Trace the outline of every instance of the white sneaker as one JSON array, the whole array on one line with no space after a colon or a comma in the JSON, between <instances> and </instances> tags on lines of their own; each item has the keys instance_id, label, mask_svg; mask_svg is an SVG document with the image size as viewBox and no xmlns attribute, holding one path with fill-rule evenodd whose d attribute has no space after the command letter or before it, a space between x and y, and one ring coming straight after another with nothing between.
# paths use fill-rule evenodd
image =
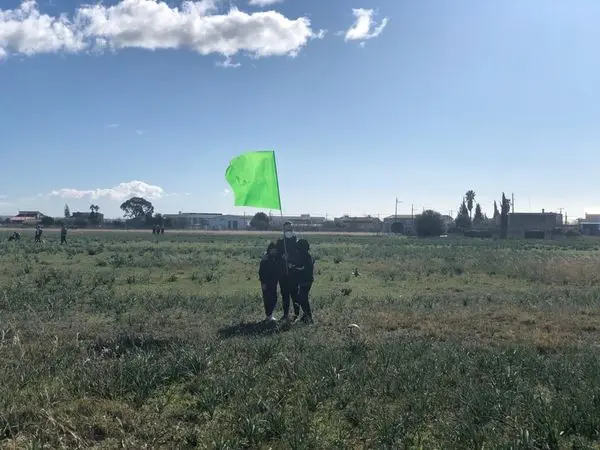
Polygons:
<instances>
[{"instance_id":1,"label":"white sneaker","mask_svg":"<svg viewBox=\"0 0 600 450\"><path fill-rule=\"evenodd\" d=\"M270 317L269 315L266 319L267 322L276 322L277 320L272 314Z\"/></svg>"}]
</instances>

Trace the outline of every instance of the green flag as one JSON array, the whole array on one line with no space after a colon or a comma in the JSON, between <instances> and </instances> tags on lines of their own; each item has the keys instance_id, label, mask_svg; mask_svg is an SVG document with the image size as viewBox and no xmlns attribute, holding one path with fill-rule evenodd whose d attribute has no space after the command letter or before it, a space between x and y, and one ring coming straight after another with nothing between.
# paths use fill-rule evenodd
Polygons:
<instances>
[{"instance_id":1,"label":"green flag","mask_svg":"<svg viewBox=\"0 0 600 450\"><path fill-rule=\"evenodd\" d=\"M233 191L235 198L235 206L247 206L277 210L281 210L281 205L275 155L273 151L257 151L245 153L233 159L227 169L225 176Z\"/></svg>"}]
</instances>

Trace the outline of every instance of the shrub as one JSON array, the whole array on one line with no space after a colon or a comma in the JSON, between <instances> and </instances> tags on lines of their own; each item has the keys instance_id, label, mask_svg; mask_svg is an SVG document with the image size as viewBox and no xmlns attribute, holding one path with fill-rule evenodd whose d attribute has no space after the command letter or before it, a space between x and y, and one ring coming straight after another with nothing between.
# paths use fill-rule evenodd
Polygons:
<instances>
[{"instance_id":1,"label":"shrub","mask_svg":"<svg viewBox=\"0 0 600 450\"><path fill-rule=\"evenodd\" d=\"M444 231L444 223L440 213L432 210L427 210L416 217L415 224L416 232L419 237L436 237L442 235Z\"/></svg>"}]
</instances>

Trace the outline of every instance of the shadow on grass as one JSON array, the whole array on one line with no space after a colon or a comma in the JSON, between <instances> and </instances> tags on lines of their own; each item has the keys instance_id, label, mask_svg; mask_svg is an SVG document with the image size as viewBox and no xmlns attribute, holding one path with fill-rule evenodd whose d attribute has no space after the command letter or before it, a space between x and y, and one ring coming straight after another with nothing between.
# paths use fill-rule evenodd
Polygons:
<instances>
[{"instance_id":1,"label":"shadow on grass","mask_svg":"<svg viewBox=\"0 0 600 450\"><path fill-rule=\"evenodd\" d=\"M217 334L222 338L230 338L238 336L258 336L274 334L284 331L288 331L290 328L290 324L280 324L276 322L271 322L262 321L258 322L252 322L248 323L244 322L219 329Z\"/></svg>"}]
</instances>

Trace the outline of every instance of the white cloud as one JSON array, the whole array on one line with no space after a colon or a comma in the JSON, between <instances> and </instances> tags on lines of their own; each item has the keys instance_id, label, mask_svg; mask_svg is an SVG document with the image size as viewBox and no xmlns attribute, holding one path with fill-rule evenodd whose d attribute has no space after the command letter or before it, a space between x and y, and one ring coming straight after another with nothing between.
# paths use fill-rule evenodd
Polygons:
<instances>
[{"instance_id":1,"label":"white cloud","mask_svg":"<svg viewBox=\"0 0 600 450\"><path fill-rule=\"evenodd\" d=\"M24 0L18 9L8 10L0 10L0 58L10 53L15 53L25 55L32 55L40 53L71 52L75 53L83 50L87 47L80 29L65 15L53 16L39 13L35 0Z\"/></svg>"},{"instance_id":2,"label":"white cloud","mask_svg":"<svg viewBox=\"0 0 600 450\"><path fill-rule=\"evenodd\" d=\"M282 0L249 0L249 5L253 6L262 7L271 6L278 3L282 3L284 1Z\"/></svg>"},{"instance_id":3,"label":"white cloud","mask_svg":"<svg viewBox=\"0 0 600 450\"><path fill-rule=\"evenodd\" d=\"M355 18L355 23L345 32L345 41L352 41L357 40L362 41L374 38L379 36L387 25L389 21L388 17L384 18L378 26L374 19L374 10L370 9L364 9L360 8L358 9L353 9L353 14Z\"/></svg>"},{"instance_id":4,"label":"white cloud","mask_svg":"<svg viewBox=\"0 0 600 450\"><path fill-rule=\"evenodd\" d=\"M117 128L121 125L114 123L112 124L108 124L107 123L106 128Z\"/></svg>"},{"instance_id":5,"label":"white cloud","mask_svg":"<svg viewBox=\"0 0 600 450\"><path fill-rule=\"evenodd\" d=\"M136 132L139 135L141 135L145 133L145 130L137 129Z\"/></svg>"},{"instance_id":6,"label":"white cloud","mask_svg":"<svg viewBox=\"0 0 600 450\"><path fill-rule=\"evenodd\" d=\"M85 5L77 8L71 19L64 14L56 16L40 13L35 0L25 0L18 8L11 10L0 10L0 57L12 54L32 55L40 53L49 53L116 50L130 48L153 50L164 49L189 49L202 55L219 54L228 58L239 53L243 53L255 58L287 55L295 56L310 40L320 37L313 33L309 19L305 17L291 19L275 11L247 13L233 7L226 13L217 11L217 0L184 1L180 7L170 6L166 2L158 0L123 0L111 6L101 4Z\"/></svg>"},{"instance_id":7,"label":"white cloud","mask_svg":"<svg viewBox=\"0 0 600 450\"><path fill-rule=\"evenodd\" d=\"M159 199L165 196L165 191L161 187L134 180L129 182L121 183L111 188L102 188L87 190L82 190L67 188L56 190L50 193L51 196L57 196L66 199L79 199L88 198L92 199L105 198L121 201L136 196L148 199Z\"/></svg>"},{"instance_id":8,"label":"white cloud","mask_svg":"<svg viewBox=\"0 0 600 450\"><path fill-rule=\"evenodd\" d=\"M226 57L224 61L220 61L216 63L217 67L228 68L238 68L242 65L239 63L235 63L230 59L232 58Z\"/></svg>"}]
</instances>

